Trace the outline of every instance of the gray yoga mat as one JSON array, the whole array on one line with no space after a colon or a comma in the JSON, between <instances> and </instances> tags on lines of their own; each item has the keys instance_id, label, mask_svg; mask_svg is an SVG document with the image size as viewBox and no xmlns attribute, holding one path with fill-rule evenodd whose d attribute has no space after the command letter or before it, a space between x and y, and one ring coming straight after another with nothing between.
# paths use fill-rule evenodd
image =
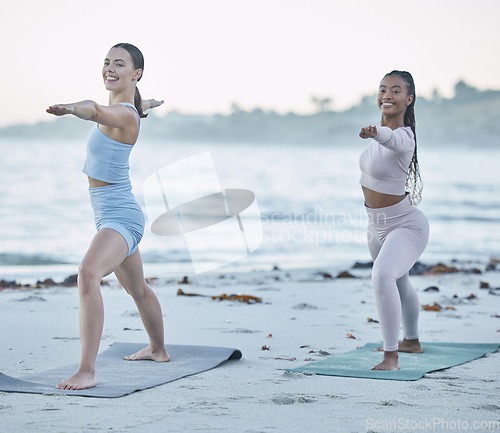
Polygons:
<instances>
[{"instance_id":1,"label":"gray yoga mat","mask_svg":"<svg viewBox=\"0 0 500 433\"><path fill-rule=\"evenodd\" d=\"M374 371L370 369L382 360L383 352L375 352L374 349L381 346L381 343L369 343L359 349L324 359L320 361L309 363L301 367L286 370L291 372L302 373L308 372L322 375L389 380L412 381L418 380L427 373L448 368L469 362L495 352L500 348L500 344L450 343L422 343L423 353L419 354L399 353L400 371Z\"/></svg>"},{"instance_id":2,"label":"gray yoga mat","mask_svg":"<svg viewBox=\"0 0 500 433\"><path fill-rule=\"evenodd\" d=\"M45 394L59 394L89 397L99 397L108 398L121 397L139 391L212 369L229 360L239 360L242 356L241 351L231 348L221 347L179 345L165 345L172 360L164 364L150 361L125 361L122 357L136 352L147 346L143 343L114 343L105 351L98 355L96 363L96 376L98 383L96 387L78 391L71 391L55 389L55 385L76 371L79 365L69 365L34 374L27 375L20 380L0 373L0 391L11 392Z\"/></svg>"}]
</instances>

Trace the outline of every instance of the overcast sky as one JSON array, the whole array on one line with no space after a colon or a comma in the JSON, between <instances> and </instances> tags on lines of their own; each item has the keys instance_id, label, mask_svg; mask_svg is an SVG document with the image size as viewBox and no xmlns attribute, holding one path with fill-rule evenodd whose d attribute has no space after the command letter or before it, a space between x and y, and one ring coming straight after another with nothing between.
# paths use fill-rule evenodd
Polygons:
<instances>
[{"instance_id":1,"label":"overcast sky","mask_svg":"<svg viewBox=\"0 0 500 433\"><path fill-rule=\"evenodd\" d=\"M2 3L0 36L3 43L1 64L2 92L0 126L50 119L44 110L48 105L90 99L107 104L107 95L101 80L101 66L108 49L117 42L131 42L142 50L146 60L144 76L139 85L143 97L166 100L158 115L174 109L187 113L229 112L232 101L248 111L256 107L284 112L292 110L305 113L314 111L311 95L333 98L332 109L345 109L358 102L361 96L374 93L382 76L393 69L409 70L414 76L418 94L429 96L436 87L444 96L452 96L454 84L461 79L481 89L500 89L500 33L498 24L500 0L390 0L386 1L368 0L163 0L159 1L115 0L19 0Z\"/></svg>"}]
</instances>

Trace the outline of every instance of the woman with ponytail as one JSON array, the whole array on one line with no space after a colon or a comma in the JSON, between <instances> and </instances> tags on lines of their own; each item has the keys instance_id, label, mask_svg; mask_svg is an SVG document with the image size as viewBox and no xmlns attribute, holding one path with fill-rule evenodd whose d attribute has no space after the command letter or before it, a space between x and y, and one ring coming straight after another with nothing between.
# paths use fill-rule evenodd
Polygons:
<instances>
[{"instance_id":1,"label":"woman with ponytail","mask_svg":"<svg viewBox=\"0 0 500 433\"><path fill-rule=\"evenodd\" d=\"M414 107L416 96L413 78L410 73L403 71L391 71L381 81L377 100L381 115L381 127L372 126L362 127L359 136L364 139L372 139L360 157L361 183L368 217L368 246L373 262L372 279L383 342L384 357L381 363L375 366L374 370L399 370L398 352L422 353L418 332L419 299L409 280L409 271L427 246L429 230L427 219L421 211L414 207L421 199L422 186L417 155ZM404 339L398 343L401 322L404 330Z\"/></svg>"},{"instance_id":2,"label":"woman with ponytail","mask_svg":"<svg viewBox=\"0 0 500 433\"><path fill-rule=\"evenodd\" d=\"M100 105L92 101L53 105L48 108L47 112L56 116L69 115L95 122L87 143L87 155L83 171L88 176L89 190L97 231L79 267L78 282L80 301L80 332L81 354L80 366L75 374L59 383L56 388L70 390L80 390L96 386L95 364L103 328L104 310L100 287L101 279L113 272L124 289L133 297L149 337L149 347L124 358L128 360L149 360L165 362L170 359L165 349L163 321L161 307L156 296L144 279L142 260L138 249L138 245L144 233L144 216L134 197L129 177L129 156L138 138L140 119L146 117L144 111L159 106L162 102L151 100L143 101L137 88L137 83L143 77L144 61L141 51L131 44L118 44L111 48L106 57L102 71L105 88L109 91L109 105Z\"/></svg>"}]
</instances>

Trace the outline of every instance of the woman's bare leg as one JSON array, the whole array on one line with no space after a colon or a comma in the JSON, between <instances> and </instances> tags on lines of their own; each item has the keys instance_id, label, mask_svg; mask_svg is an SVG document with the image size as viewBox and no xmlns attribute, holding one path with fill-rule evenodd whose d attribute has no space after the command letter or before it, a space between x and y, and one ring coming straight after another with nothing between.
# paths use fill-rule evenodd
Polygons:
<instances>
[{"instance_id":1,"label":"woman's bare leg","mask_svg":"<svg viewBox=\"0 0 500 433\"><path fill-rule=\"evenodd\" d=\"M95 378L95 364L102 333L104 317L104 310L100 287L101 279L117 268L124 259L128 251L128 247L122 236L117 232L111 229L104 228L97 233L93 239L89 248L80 265L78 276L78 285L80 300L79 318L80 322L81 359L79 368L75 374L58 384L55 388L70 390L79 390L96 386L97 382Z\"/></svg>"},{"instance_id":2,"label":"woman's bare leg","mask_svg":"<svg viewBox=\"0 0 500 433\"><path fill-rule=\"evenodd\" d=\"M159 362L166 362L171 359L165 349L164 340L164 328L162 312L160 304L155 294L145 281L143 273L143 266L141 256L138 249L125 259L115 271L115 273L120 283L133 298L137 306L141 318L149 337L150 342L148 347L132 355L125 357L126 360L151 360Z\"/></svg>"},{"instance_id":3,"label":"woman's bare leg","mask_svg":"<svg viewBox=\"0 0 500 433\"><path fill-rule=\"evenodd\" d=\"M420 343L419 339L408 339L404 338L403 340L398 342L398 352L415 353L423 353L423 350ZM384 347L382 346L375 349L373 350L375 351L384 351Z\"/></svg>"}]
</instances>

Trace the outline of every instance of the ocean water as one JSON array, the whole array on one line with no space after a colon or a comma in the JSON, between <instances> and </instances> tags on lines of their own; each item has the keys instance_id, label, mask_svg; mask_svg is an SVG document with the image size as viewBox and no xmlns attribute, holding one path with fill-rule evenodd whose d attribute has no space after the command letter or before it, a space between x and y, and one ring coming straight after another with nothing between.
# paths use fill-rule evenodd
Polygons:
<instances>
[{"instance_id":1,"label":"ocean water","mask_svg":"<svg viewBox=\"0 0 500 433\"><path fill-rule=\"evenodd\" d=\"M255 192L263 235L261 244L251 253L223 267L233 253L215 242L202 259L218 272L237 269L268 269L275 265L284 268L309 266L330 269L341 269L357 261L369 261L365 234L366 220L359 180L358 158L366 143L360 139L359 146L317 145L182 143L168 143L157 141L139 141L131 155L131 177L134 194L144 207L144 182L155 171L186 158L205 152L210 152L221 187L246 189ZM3 157L0 162L0 279L39 278L74 272L84 254L95 231L85 175L81 171L85 154L85 138L78 140L50 142L38 140L0 140L0 147ZM424 184L423 200L418 206L428 217L430 224L430 242L420 261L427 262L459 260L470 261L485 261L500 255L500 179L498 169L500 150L473 147L441 148L420 143L419 157ZM184 236L165 237L153 234L148 226L140 247L146 270L158 274L194 273L193 261ZM194 167L177 175L175 189L201 182L198 169Z\"/></svg>"}]
</instances>

